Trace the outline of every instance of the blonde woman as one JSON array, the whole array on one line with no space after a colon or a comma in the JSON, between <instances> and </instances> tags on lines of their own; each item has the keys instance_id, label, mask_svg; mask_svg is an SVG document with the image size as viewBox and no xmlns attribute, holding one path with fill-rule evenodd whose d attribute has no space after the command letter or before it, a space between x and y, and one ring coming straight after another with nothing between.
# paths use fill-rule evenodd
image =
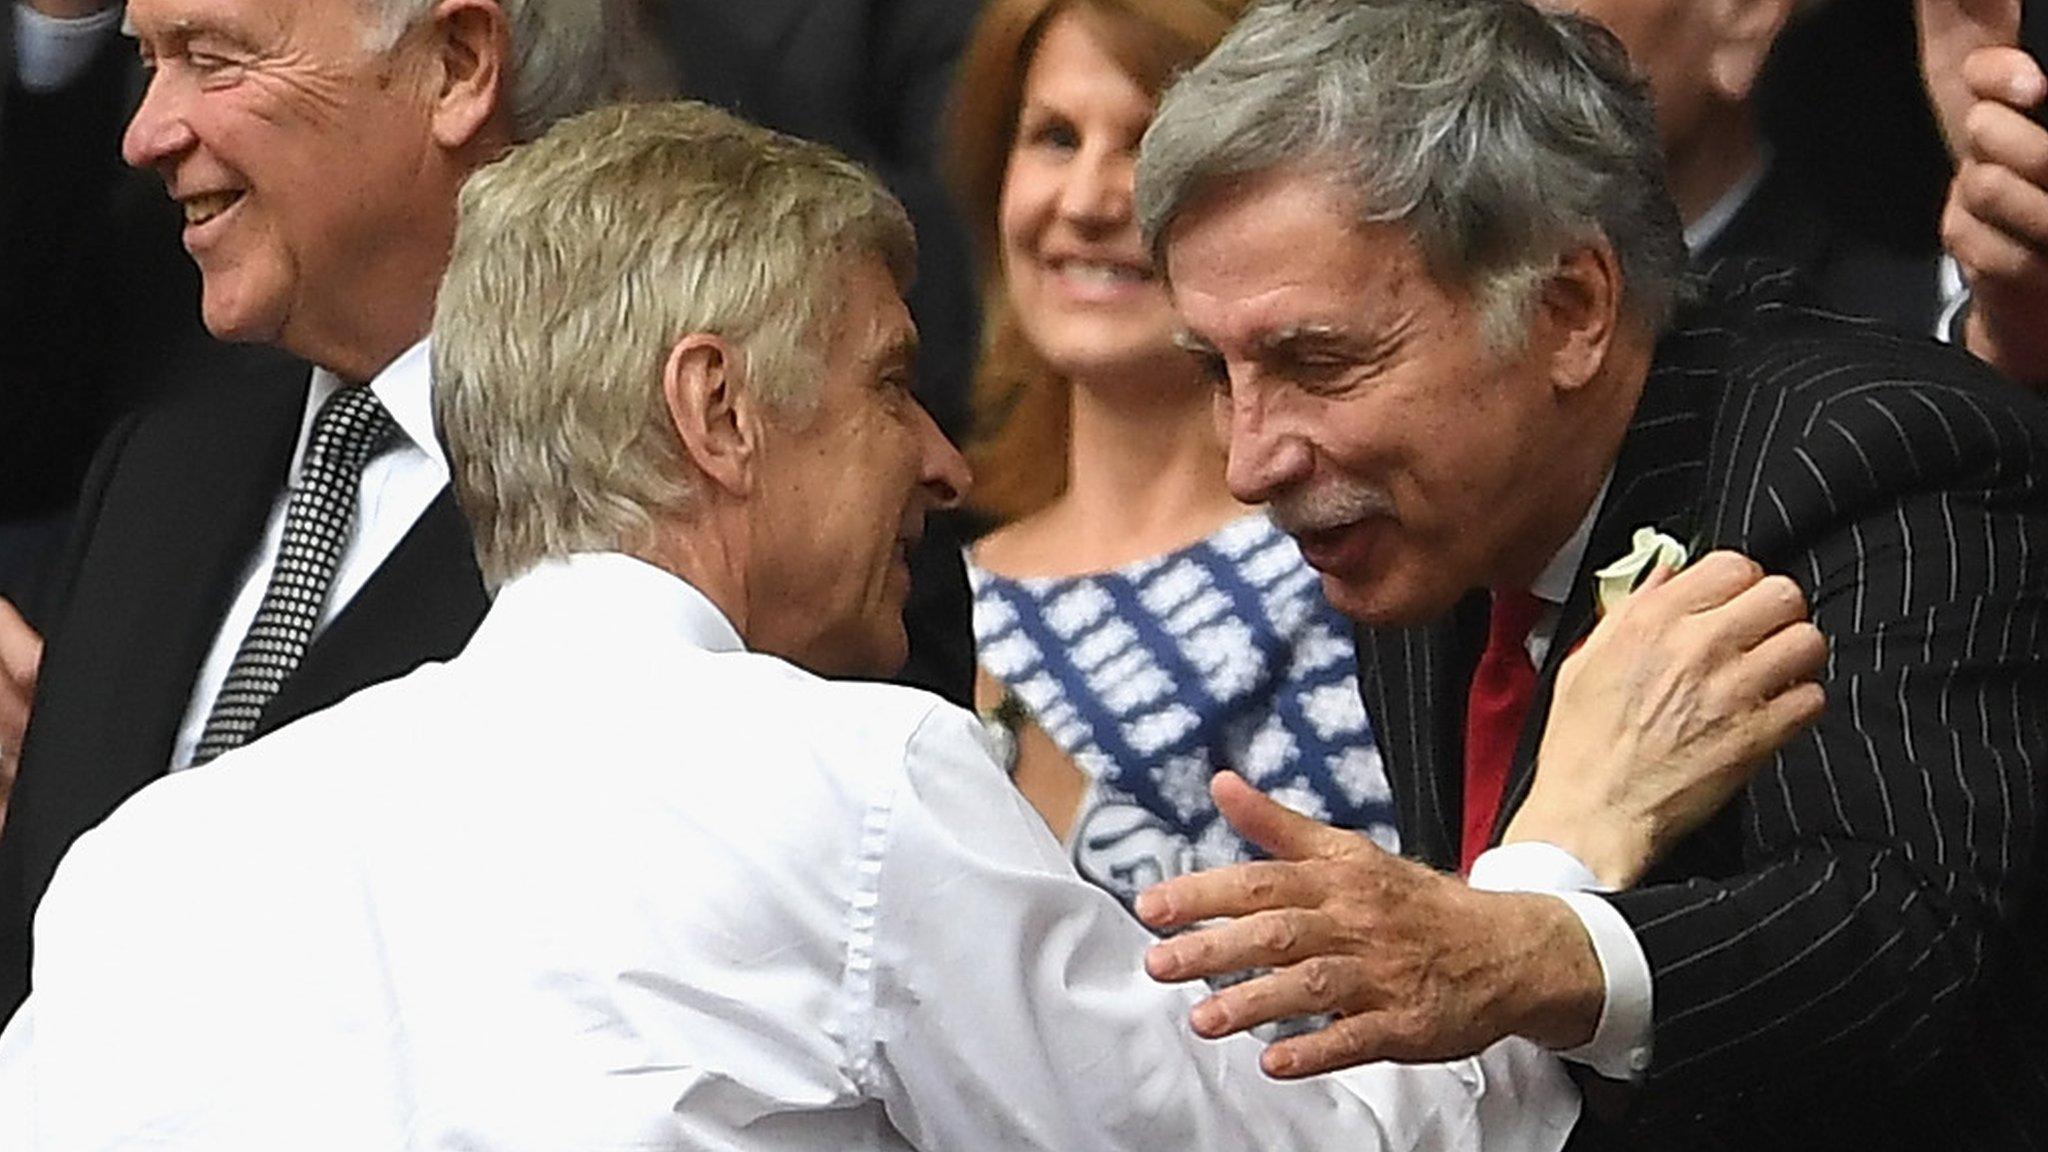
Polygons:
<instances>
[{"instance_id":1,"label":"blonde woman","mask_svg":"<svg viewBox=\"0 0 2048 1152\"><path fill-rule=\"evenodd\" d=\"M1261 513L1231 498L1211 413L1213 389L1174 342L1175 318L1161 278L1146 255L1131 208L1136 151L1165 82L1216 44L1244 4L1232 0L990 0L965 55L951 123L954 174L983 253L987 339L975 380L974 505L996 525L970 552L979 664L978 703L1014 735L1016 783L1066 843L1080 873L1127 900L1156 880L1245 858L1250 850L1216 814L1207 786L1215 771L1231 768L1293 808L1393 844L1391 804L1357 688L1350 626L1329 607L1294 544Z\"/></svg>"}]
</instances>

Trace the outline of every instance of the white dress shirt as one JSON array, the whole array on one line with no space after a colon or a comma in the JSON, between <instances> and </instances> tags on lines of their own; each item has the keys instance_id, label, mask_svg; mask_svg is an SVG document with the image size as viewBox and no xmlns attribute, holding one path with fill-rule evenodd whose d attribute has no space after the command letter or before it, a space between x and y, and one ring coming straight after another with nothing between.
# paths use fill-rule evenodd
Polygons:
<instances>
[{"instance_id":1,"label":"white dress shirt","mask_svg":"<svg viewBox=\"0 0 2048 1152\"><path fill-rule=\"evenodd\" d=\"M1451 1065L1377 1065L1288 1084L1261 1075L1256 1040L1202 1041L1185 1024L1198 989L1153 983L1140 968L1150 936L1105 892L1081 881L983 746L975 717L926 694L890 685L823 682L777 659L749 653L711 602L674 577L622 555L589 555L547 564L505 587L467 650L142 791L71 849L39 910L33 996L0 1038L0 1141L17 1150L174 1149L932 1149L1558 1149L1578 1101L1555 1058L1519 1040Z\"/></svg>"},{"instance_id":2,"label":"white dress shirt","mask_svg":"<svg viewBox=\"0 0 2048 1152\"><path fill-rule=\"evenodd\" d=\"M429 344L423 339L387 366L368 384L401 430L392 447L365 465L360 479L351 534L338 561L328 598L315 626L315 638L339 614L385 561L449 481L448 463L435 433L431 395ZM262 601L282 537L291 487L299 481L305 451L320 405L344 384L333 373L318 367L313 372L290 473L275 499L259 550L246 561L239 588L202 663L174 744L171 771L190 766L214 701Z\"/></svg>"},{"instance_id":3,"label":"white dress shirt","mask_svg":"<svg viewBox=\"0 0 2048 1152\"><path fill-rule=\"evenodd\" d=\"M1683 238L1688 251L1696 254L1709 245L1729 226L1754 194L1768 173L1772 160L1770 151L1765 149L1755 164L1698 217L1684 227Z\"/></svg>"}]
</instances>

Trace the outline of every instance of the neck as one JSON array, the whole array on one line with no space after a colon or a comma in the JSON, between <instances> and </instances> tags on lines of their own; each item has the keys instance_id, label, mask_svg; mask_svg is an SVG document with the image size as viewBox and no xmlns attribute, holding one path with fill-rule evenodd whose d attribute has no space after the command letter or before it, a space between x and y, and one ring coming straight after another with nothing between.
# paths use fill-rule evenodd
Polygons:
<instances>
[{"instance_id":1,"label":"neck","mask_svg":"<svg viewBox=\"0 0 2048 1152\"><path fill-rule=\"evenodd\" d=\"M716 515L682 521L658 522L647 540L619 549L685 581L714 604L751 648L748 587L743 548L735 546L727 525L718 524Z\"/></svg>"},{"instance_id":2,"label":"neck","mask_svg":"<svg viewBox=\"0 0 2048 1152\"><path fill-rule=\"evenodd\" d=\"M446 193L433 201L438 207L417 212L358 258L357 266L368 272L334 294L341 302L325 314L309 317L305 326L288 323L279 344L299 358L325 367L347 381L368 381L430 332L440 282L452 252L456 221L455 198L469 165L442 165L416 173L423 200L430 188Z\"/></svg>"},{"instance_id":3,"label":"neck","mask_svg":"<svg viewBox=\"0 0 2048 1152\"><path fill-rule=\"evenodd\" d=\"M1672 148L1668 172L1670 191L1685 225L1690 226L1747 176L1762 159L1761 141L1748 106L1737 106L1706 118L1682 147Z\"/></svg>"},{"instance_id":4,"label":"neck","mask_svg":"<svg viewBox=\"0 0 2048 1152\"><path fill-rule=\"evenodd\" d=\"M1214 427L1210 392L1198 381L1176 373L1173 378L1106 386L1077 381L1072 390L1068 488L1058 504L1065 514L1098 531L1102 539L1140 542L1164 539L1169 546L1184 542L1189 532L1239 510L1225 483L1225 454Z\"/></svg>"},{"instance_id":5,"label":"neck","mask_svg":"<svg viewBox=\"0 0 2048 1152\"><path fill-rule=\"evenodd\" d=\"M1495 567L1503 586L1530 589L1587 516L1618 456L1641 399L1655 342L1644 337L1619 341L1610 353L1599 380L1591 383L1563 425L1571 430L1547 453L1554 465L1545 470L1539 483L1549 498L1534 503L1530 525L1517 538L1522 542Z\"/></svg>"}]
</instances>

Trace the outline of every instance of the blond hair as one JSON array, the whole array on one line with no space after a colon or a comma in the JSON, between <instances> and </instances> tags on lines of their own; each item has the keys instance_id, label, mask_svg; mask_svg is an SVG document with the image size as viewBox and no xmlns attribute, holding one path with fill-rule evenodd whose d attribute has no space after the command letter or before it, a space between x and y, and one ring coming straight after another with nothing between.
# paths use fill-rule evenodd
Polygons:
<instances>
[{"instance_id":1,"label":"blond hair","mask_svg":"<svg viewBox=\"0 0 2048 1152\"><path fill-rule=\"evenodd\" d=\"M719 335L739 347L738 385L778 411L803 412L814 400L843 277L857 259L881 258L902 289L914 270L914 239L903 209L870 174L828 148L767 130L700 103L621 105L571 118L471 179L461 194L453 253L436 306L433 339L436 410L448 446L455 493L473 528L480 567L493 588L549 556L645 546L657 523L689 509L695 494L695 472L684 456L662 397L662 371L670 348L690 332Z\"/></svg>"}]
</instances>

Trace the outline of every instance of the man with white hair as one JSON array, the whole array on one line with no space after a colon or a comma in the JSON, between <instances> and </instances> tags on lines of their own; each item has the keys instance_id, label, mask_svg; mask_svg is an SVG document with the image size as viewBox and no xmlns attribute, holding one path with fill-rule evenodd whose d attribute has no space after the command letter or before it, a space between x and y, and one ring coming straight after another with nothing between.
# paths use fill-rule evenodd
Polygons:
<instances>
[{"instance_id":1,"label":"man with white hair","mask_svg":"<svg viewBox=\"0 0 2048 1152\"><path fill-rule=\"evenodd\" d=\"M34 994L0 1040L0 1143L25 1150L334 1148L1017 1149L1556 1149L1578 1103L1551 1057L1521 1040L1445 1065L1376 1067L1300 1085L1260 1076L1256 1044L1197 1042L1182 1022L1195 997L1143 976L1145 933L1110 896L1080 880L989 754L975 718L922 692L813 676L884 673L903 659L907 554L928 512L958 501L965 465L909 391L916 339L901 296L915 252L904 211L867 174L833 153L696 105L637 105L576 117L469 182L433 330L437 409L493 606L465 650L145 790L73 847L39 913ZM1518 829L1624 870L1645 862L1639 827L1702 819L1798 718L1711 705L1721 722L1702 729L1622 724L1614 710L1581 706L1554 727L1560 768L1538 788L1559 813ZM1797 598L1760 603L1724 556L1632 598L1615 614L1681 687L1771 658L1743 637L1808 635ZM1581 661L1587 693L1633 698L1639 662ZM1552 896L1469 890L1505 925L1536 923ZM1719 641L1671 660L1657 642L1680 633Z\"/></svg>"},{"instance_id":2,"label":"man with white hair","mask_svg":"<svg viewBox=\"0 0 2048 1152\"><path fill-rule=\"evenodd\" d=\"M1940 307L1935 261L1887 249L1843 227L1809 175L1767 143L1758 124L1756 92L1778 38L1790 21L1804 18L1828 0L1541 0L1549 6L1578 12L1602 22L1617 36L1649 83L1668 172L1667 185L1681 215L1687 247L1700 268L1727 259L1761 259L1799 272L1806 300L1833 311L1883 320L1904 331L1933 332Z\"/></svg>"},{"instance_id":3,"label":"man with white hair","mask_svg":"<svg viewBox=\"0 0 2048 1152\"><path fill-rule=\"evenodd\" d=\"M1541 801L1527 793L1546 711L1572 694L1570 654L1594 619L1594 578L1647 526L1692 546L1735 548L1777 574L1756 595L1806 593L1829 649L1819 721L1776 753L1724 814L1629 889L1569 904L1588 934L1569 949L1539 948L1464 901L1464 890L1231 792L1232 808L1286 861L1179 878L1145 896L1139 910L1158 928L1240 917L1160 943L1150 963L1164 979L1274 965L1197 1008L1198 1030L1224 1036L1274 1017L1336 1011L1330 1028L1273 1045L1266 1067L1297 1076L1361 1060L1443 1058L1515 1033L1537 1037L1612 1081L1613 1120L1629 1146L1764 1149L1987 1149L2048 1144L2048 989L2038 816L2047 751L2048 409L1957 351L1796 306L1779 278L1688 286L1678 216L1664 186L1656 119L1616 41L1596 24L1510 0L1296 0L1260 6L1167 94L1141 148L1139 211L1196 352L1212 367L1228 422L1230 487L1295 533L1335 605L1359 621L1361 688L1386 760L1404 851L1443 870L1461 867ZM1387 947L1426 922L1431 950Z\"/></svg>"},{"instance_id":4,"label":"man with white hair","mask_svg":"<svg viewBox=\"0 0 2048 1152\"><path fill-rule=\"evenodd\" d=\"M149 82L121 145L130 166L155 173L183 213L182 244L201 274L201 317L214 337L289 353L229 378L209 379L117 426L99 452L42 620L49 647L0 601L0 793L18 756L21 776L0 831L0 1015L26 994L30 917L68 843L150 780L203 763L256 734L461 647L486 605L431 414L425 336L454 224L455 193L469 173L560 117L609 98L612 53L603 0L131 0L120 15L148 67ZM50 174L32 169L8 175L25 193ZM173 374L169 348L151 370Z\"/></svg>"}]
</instances>

